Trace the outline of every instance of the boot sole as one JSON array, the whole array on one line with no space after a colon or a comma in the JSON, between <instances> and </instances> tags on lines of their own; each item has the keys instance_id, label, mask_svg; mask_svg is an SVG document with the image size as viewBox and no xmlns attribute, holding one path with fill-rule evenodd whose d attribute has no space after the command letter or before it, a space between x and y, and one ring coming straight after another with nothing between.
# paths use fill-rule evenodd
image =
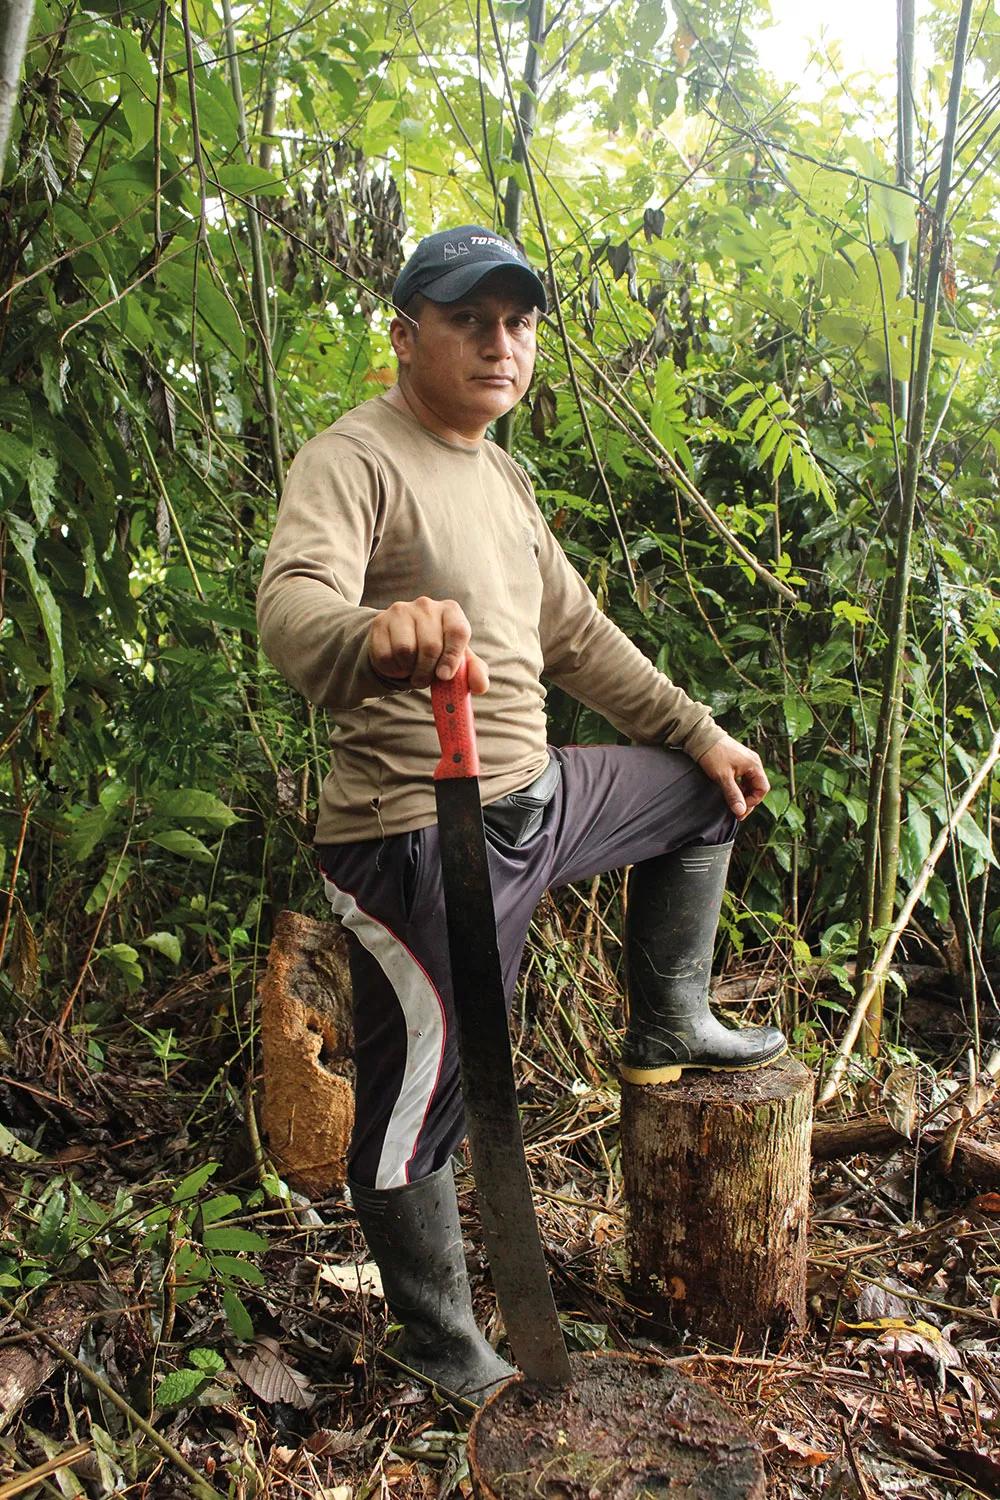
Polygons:
<instances>
[{"instance_id":1,"label":"boot sole","mask_svg":"<svg viewBox=\"0 0 1000 1500\"><path fill-rule=\"evenodd\" d=\"M781 1049L767 1057L751 1063L731 1064L698 1062L680 1063L651 1069L620 1066L621 1079L633 1084L653 1084L678 1082L684 1070L737 1072L752 1071L768 1066L788 1053L787 1041Z\"/></svg>"}]
</instances>

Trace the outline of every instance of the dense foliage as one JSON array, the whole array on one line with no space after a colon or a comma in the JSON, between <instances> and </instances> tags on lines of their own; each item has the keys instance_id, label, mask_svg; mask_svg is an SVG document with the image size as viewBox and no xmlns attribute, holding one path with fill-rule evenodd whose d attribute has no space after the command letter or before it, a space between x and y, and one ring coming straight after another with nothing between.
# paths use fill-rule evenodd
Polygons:
<instances>
[{"instance_id":1,"label":"dense foliage","mask_svg":"<svg viewBox=\"0 0 1000 1500\"><path fill-rule=\"evenodd\" d=\"M414 238L450 221L501 223L505 195L528 253L558 284L561 315L546 321L534 389L511 439L565 545L608 610L654 658L764 755L775 790L747 830L726 936L736 948L774 945L801 973L823 958L844 979L856 946L866 801L881 691L904 431L898 408L920 322L956 6L935 4L923 21L934 61L916 76L919 154L913 189L895 189L893 101L861 78L805 104L761 70L746 28L763 13L748 5L577 0L555 7L539 40L537 106L527 165L511 128L529 24L546 23L538 3L248 5L228 31L224 6L38 1L3 192L0 226L0 995L9 1012L77 1026L84 1041L128 992L161 990L177 969L254 961L277 905L315 903L308 819L324 763L322 723L261 661L253 628L253 594L286 460L305 438L392 380L385 293ZM973 18L934 344L904 657L901 882L909 885L989 742L996 716L998 397L993 136L999 40ZM919 912L921 941L963 954L972 989L999 928L986 789L930 883ZM590 713L553 701L553 734L583 740L609 732ZM900 297L899 245L911 246L911 284ZM494 21L512 81L500 69Z\"/></svg>"}]
</instances>

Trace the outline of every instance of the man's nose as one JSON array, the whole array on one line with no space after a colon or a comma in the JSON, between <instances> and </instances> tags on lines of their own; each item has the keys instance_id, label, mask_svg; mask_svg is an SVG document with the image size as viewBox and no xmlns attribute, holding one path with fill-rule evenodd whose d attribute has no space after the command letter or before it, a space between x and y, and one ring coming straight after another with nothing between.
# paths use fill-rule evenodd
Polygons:
<instances>
[{"instance_id":1,"label":"man's nose","mask_svg":"<svg viewBox=\"0 0 1000 1500\"><path fill-rule=\"evenodd\" d=\"M484 326L484 333L483 352L493 358L506 358L513 352L513 343L503 318L498 318Z\"/></svg>"}]
</instances>

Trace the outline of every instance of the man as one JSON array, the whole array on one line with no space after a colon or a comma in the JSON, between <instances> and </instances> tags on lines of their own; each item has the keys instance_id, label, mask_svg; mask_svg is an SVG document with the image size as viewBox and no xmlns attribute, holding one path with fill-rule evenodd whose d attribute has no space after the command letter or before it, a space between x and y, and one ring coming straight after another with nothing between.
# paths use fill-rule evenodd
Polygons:
<instances>
[{"instance_id":1,"label":"man","mask_svg":"<svg viewBox=\"0 0 1000 1500\"><path fill-rule=\"evenodd\" d=\"M264 649L280 671L333 720L332 769L323 786L316 839L328 898L350 935L355 1014L356 1117L348 1164L352 1199L402 1334L400 1357L449 1389L478 1399L510 1371L475 1327L469 1295L450 1158L464 1138L432 779L439 752L427 686L469 660L502 963L509 1003L531 914L542 891L631 863L627 938L630 1022L621 1057L627 1079L669 1081L687 1067L742 1069L768 1064L786 1050L774 1028L730 1030L713 1018L706 1003L711 957L734 830L769 790L761 760L714 725L709 710L669 682L600 610L543 520L524 470L485 437L488 425L522 399L533 375L538 314L547 308L544 285L519 252L489 229L465 225L422 240L396 280L390 335L398 363L398 383L307 442L291 466L261 584L257 612ZM639 743L629 747L546 748L543 673Z\"/></svg>"}]
</instances>

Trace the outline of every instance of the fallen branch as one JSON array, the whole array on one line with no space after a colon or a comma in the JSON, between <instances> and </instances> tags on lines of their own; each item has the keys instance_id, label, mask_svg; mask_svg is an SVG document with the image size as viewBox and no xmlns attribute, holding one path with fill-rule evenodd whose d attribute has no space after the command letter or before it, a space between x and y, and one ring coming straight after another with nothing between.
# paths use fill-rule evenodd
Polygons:
<instances>
[{"instance_id":1,"label":"fallen branch","mask_svg":"<svg viewBox=\"0 0 1000 1500\"><path fill-rule=\"evenodd\" d=\"M0 1500L10 1500L52 1475L79 1462L91 1452L91 1442L80 1442L0 1486Z\"/></svg>"},{"instance_id":2,"label":"fallen branch","mask_svg":"<svg viewBox=\"0 0 1000 1500\"><path fill-rule=\"evenodd\" d=\"M817 1107L829 1103L838 1093L842 1077L868 1011L889 968L894 951L906 927L961 819L970 807L1000 758L1000 729L995 735L990 749L927 856L893 926L882 944L849 1020L824 1087L817 1100Z\"/></svg>"}]
</instances>

